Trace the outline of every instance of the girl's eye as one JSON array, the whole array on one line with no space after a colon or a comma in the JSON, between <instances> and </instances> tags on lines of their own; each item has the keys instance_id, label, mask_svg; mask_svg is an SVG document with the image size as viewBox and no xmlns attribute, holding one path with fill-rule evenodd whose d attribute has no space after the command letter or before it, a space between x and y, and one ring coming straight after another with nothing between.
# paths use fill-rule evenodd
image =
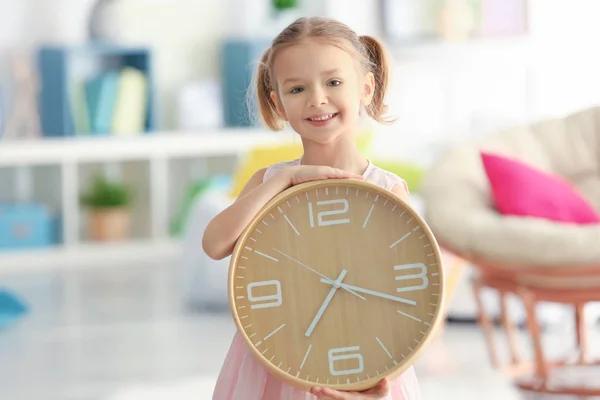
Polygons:
<instances>
[{"instance_id":1,"label":"girl's eye","mask_svg":"<svg viewBox=\"0 0 600 400\"><path fill-rule=\"evenodd\" d=\"M292 89L290 93L295 94L299 93L303 91L303 88L300 87L296 87Z\"/></svg>"},{"instance_id":2,"label":"girl's eye","mask_svg":"<svg viewBox=\"0 0 600 400\"><path fill-rule=\"evenodd\" d=\"M339 86L342 82L340 80L334 79L330 81L327 83L331 86Z\"/></svg>"}]
</instances>

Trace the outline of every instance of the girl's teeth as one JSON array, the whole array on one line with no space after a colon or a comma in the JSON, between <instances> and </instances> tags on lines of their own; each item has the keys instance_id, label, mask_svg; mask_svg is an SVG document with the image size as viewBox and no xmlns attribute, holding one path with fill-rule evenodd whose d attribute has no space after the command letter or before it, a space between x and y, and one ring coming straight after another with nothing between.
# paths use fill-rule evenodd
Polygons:
<instances>
[{"instance_id":1,"label":"girl's teeth","mask_svg":"<svg viewBox=\"0 0 600 400\"><path fill-rule=\"evenodd\" d=\"M314 118L310 118L310 120L315 121L321 121L329 119L333 117L333 114L329 114L321 117Z\"/></svg>"}]
</instances>

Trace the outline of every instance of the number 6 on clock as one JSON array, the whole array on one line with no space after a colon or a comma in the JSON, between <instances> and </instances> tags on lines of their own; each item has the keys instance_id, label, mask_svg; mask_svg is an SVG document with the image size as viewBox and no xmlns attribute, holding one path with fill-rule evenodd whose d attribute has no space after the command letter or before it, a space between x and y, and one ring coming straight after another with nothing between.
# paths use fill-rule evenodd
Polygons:
<instances>
[{"instance_id":1,"label":"number 6 on clock","mask_svg":"<svg viewBox=\"0 0 600 400\"><path fill-rule=\"evenodd\" d=\"M359 353L360 347L358 346L354 346L350 347L338 348L330 349L328 353L329 365L330 373L334 376L347 375L349 374L360 373L364 371L364 363L363 356ZM353 369L341 370L339 371L335 369L334 362L342 360L348 360L351 359L356 359L358 362L358 366ZM353 353L339 355L338 353L347 353L352 351Z\"/></svg>"}]
</instances>

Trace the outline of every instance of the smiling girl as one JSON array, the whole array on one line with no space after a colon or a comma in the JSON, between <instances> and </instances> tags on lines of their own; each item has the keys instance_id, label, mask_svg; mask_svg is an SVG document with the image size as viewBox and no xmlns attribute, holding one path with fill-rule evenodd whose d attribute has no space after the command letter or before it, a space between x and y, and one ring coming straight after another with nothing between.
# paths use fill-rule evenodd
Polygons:
<instances>
[{"instance_id":1,"label":"smiling girl","mask_svg":"<svg viewBox=\"0 0 600 400\"><path fill-rule=\"evenodd\" d=\"M212 258L221 259L230 255L240 235L264 205L277 194L294 185L309 181L334 178L364 179L385 188L406 199L408 195L406 183L401 178L372 164L356 147L356 136L361 114L366 113L377 122L388 122L384 117L384 100L388 82L388 65L384 49L376 39L368 36L359 36L347 26L334 20L315 17L296 20L277 36L262 57L257 76L257 95L261 120L271 130L282 130L286 122L301 137L304 153L299 159L282 162L256 172L246 185L234 203L214 218L208 226L203 236L203 249ZM313 388L310 393L292 387L270 375L252 355L237 332L225 361L214 391L213 400L309 400L320 399L361 400L366 399L413 400L420 399L419 387L412 366L394 381L383 380L375 387L365 392L345 392L324 388Z\"/></svg>"}]
</instances>

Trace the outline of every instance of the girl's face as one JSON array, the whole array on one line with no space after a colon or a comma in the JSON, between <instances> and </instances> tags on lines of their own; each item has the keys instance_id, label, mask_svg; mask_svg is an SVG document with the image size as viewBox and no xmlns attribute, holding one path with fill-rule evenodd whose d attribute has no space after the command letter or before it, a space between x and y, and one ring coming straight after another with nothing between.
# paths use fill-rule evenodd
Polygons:
<instances>
[{"instance_id":1,"label":"girl's face","mask_svg":"<svg viewBox=\"0 0 600 400\"><path fill-rule=\"evenodd\" d=\"M370 104L374 87L373 74L363 74L358 63L350 54L338 47L313 40L309 40L281 49L276 55L273 66L278 90L270 93L282 118L290 123L291 127L305 139L324 144L329 143L346 133L354 133L358 123L360 107Z\"/></svg>"}]
</instances>

